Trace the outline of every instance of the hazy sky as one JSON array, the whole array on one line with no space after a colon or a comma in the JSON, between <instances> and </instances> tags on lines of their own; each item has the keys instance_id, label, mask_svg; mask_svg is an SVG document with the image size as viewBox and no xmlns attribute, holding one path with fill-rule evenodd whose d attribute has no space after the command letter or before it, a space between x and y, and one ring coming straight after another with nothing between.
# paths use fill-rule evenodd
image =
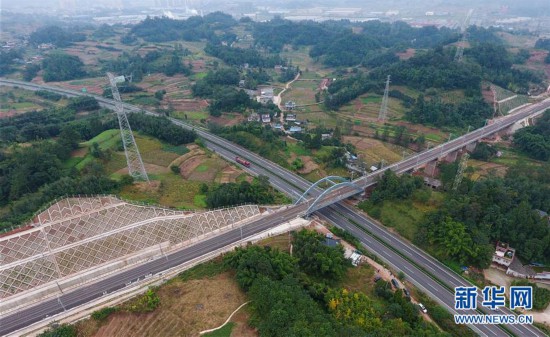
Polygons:
<instances>
[{"instance_id":1,"label":"hazy sky","mask_svg":"<svg viewBox=\"0 0 550 337\"><path fill-rule=\"evenodd\" d=\"M90 8L99 5L118 5L122 4L124 7L145 6L155 6L155 3L188 3L190 8L208 8L215 9L218 5L223 6L232 3L245 3L263 6L268 6L272 8L284 7L288 4L298 5L300 7L315 7L320 5L334 7L348 7L400 9L400 7L411 8L413 6L419 10L429 10L433 8L439 8L447 6L454 8L498 7L505 5L509 5L511 9L528 8L532 9L537 7L550 10L550 0L531 0L527 1L515 0L402 0L352 0L332 1L328 0L324 1L302 0L275 0L271 1L251 0L233 0L229 1L225 0L39 0L0 0L0 8L52 8L67 7L83 9Z\"/></svg>"}]
</instances>

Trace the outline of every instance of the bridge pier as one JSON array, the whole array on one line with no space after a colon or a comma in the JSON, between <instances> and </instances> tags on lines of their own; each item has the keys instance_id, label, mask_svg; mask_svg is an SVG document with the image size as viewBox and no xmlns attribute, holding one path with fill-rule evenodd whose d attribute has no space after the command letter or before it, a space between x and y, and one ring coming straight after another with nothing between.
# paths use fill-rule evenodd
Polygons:
<instances>
[{"instance_id":1,"label":"bridge pier","mask_svg":"<svg viewBox=\"0 0 550 337\"><path fill-rule=\"evenodd\" d=\"M424 166L424 171L428 176L433 177L434 177L437 169L437 166L438 160L436 160L426 163L425 168Z\"/></svg>"},{"instance_id":2,"label":"bridge pier","mask_svg":"<svg viewBox=\"0 0 550 337\"><path fill-rule=\"evenodd\" d=\"M448 153L447 156L443 160L450 163L456 161L458 154L458 152L459 150Z\"/></svg>"},{"instance_id":3,"label":"bridge pier","mask_svg":"<svg viewBox=\"0 0 550 337\"><path fill-rule=\"evenodd\" d=\"M465 146L465 150L470 153L474 151L478 143L479 142L472 142L474 143L470 143Z\"/></svg>"}]
</instances>

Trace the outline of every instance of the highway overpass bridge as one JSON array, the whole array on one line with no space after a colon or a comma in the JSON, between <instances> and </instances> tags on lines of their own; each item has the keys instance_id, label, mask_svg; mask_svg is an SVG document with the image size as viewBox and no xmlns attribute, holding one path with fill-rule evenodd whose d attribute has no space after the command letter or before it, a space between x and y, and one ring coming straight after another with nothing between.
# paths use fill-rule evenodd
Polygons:
<instances>
[{"instance_id":1,"label":"highway overpass bridge","mask_svg":"<svg viewBox=\"0 0 550 337\"><path fill-rule=\"evenodd\" d=\"M409 281L431 297L450 312L455 314L453 288L472 284L417 247L393 234L377 224L361 213L342 202L333 202L332 198L343 199L345 194L353 195L358 191L343 187L334 190L323 198L318 207L326 207L314 213L329 222L348 231L357 237L364 246L394 268L405 273ZM134 280L138 277L163 270L239 240L242 235L246 237L282 222L307 213L313 198L309 201L286 209L261 220L242 227L242 233L237 230L229 231L217 237L196 244L179 252L169 255L165 261L153 261L111 277L89 286L28 308L14 315L0 318L0 334L14 331L31 323L44 319L44 314L55 314L69 308L73 308L101 296L104 290L113 291L123 288L125 282ZM207 146L229 160L239 155L252 163L251 167L246 169L251 174L268 176L272 185L295 199L311 186L311 182L255 154L224 139L211 134L205 130L188 125L172 118L172 122L185 128L194 129L204 140ZM482 139L474 131L472 139L464 140L464 144L456 143L456 139L451 147L431 149L387 168L399 173L409 170L423 162L436 160L468 143ZM509 325L504 329L500 326L477 325L470 327L481 336L546 336L542 332L530 325L521 326ZM486 135L501 130L531 115L539 113L549 107L549 102L545 101L539 104L517 110L512 121L508 115L494 128L499 130L485 129L482 133ZM46 89L69 96L84 95L82 93L69 90L9 80L0 79L0 85L17 86L32 90ZM371 175L358 180L365 186L374 182L376 175ZM95 96L102 105L112 107L115 103L111 100ZM125 108L129 111L143 111L143 109L125 103ZM508 310L502 309L496 313L514 314ZM156 113L144 111L150 115ZM439 154L433 150L438 149Z\"/></svg>"}]
</instances>

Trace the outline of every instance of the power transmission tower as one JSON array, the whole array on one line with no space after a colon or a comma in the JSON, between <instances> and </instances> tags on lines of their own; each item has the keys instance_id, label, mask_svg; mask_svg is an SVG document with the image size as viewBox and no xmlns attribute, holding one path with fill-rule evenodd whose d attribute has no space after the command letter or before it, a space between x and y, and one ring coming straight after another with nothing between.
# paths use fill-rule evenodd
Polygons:
<instances>
[{"instance_id":1,"label":"power transmission tower","mask_svg":"<svg viewBox=\"0 0 550 337\"><path fill-rule=\"evenodd\" d=\"M460 40L457 46L457 48L454 59L457 62L461 62L463 57L464 48L467 40L467 30L469 23L471 17L474 9L470 9L461 27L461 31L462 35Z\"/></svg>"},{"instance_id":2,"label":"power transmission tower","mask_svg":"<svg viewBox=\"0 0 550 337\"><path fill-rule=\"evenodd\" d=\"M378 119L381 120L385 120L386 118L387 111L388 99L390 80L390 75L387 76L387 77L382 103L379 113L379 115Z\"/></svg>"},{"instance_id":3,"label":"power transmission tower","mask_svg":"<svg viewBox=\"0 0 550 337\"><path fill-rule=\"evenodd\" d=\"M464 172L467 166L467 162L469 158L469 154L470 153L466 152L462 155L459 165L452 188L453 190L457 190L463 178Z\"/></svg>"},{"instance_id":4,"label":"power transmission tower","mask_svg":"<svg viewBox=\"0 0 550 337\"><path fill-rule=\"evenodd\" d=\"M119 124L128 167L129 173L135 180L149 181L145 168L136 143L126 114L123 108L123 104L119 93L114 75L110 73L107 73L111 87L113 97L115 100L115 108Z\"/></svg>"}]
</instances>

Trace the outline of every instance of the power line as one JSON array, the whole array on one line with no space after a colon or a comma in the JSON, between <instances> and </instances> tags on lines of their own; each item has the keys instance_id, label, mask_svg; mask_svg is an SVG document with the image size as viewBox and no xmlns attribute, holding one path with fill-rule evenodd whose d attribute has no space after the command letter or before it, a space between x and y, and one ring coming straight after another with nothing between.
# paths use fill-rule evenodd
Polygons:
<instances>
[{"instance_id":1,"label":"power line","mask_svg":"<svg viewBox=\"0 0 550 337\"><path fill-rule=\"evenodd\" d=\"M379 115L378 119L381 120L385 120L387 117L388 96L389 95L390 75L387 76L387 77L382 103L379 113Z\"/></svg>"},{"instance_id":2,"label":"power line","mask_svg":"<svg viewBox=\"0 0 550 337\"><path fill-rule=\"evenodd\" d=\"M471 17L474 9L470 9L461 27L461 31L462 35L457 47L454 59L457 62L461 62L463 57L464 49L467 39L467 30L469 23Z\"/></svg>"},{"instance_id":3,"label":"power line","mask_svg":"<svg viewBox=\"0 0 550 337\"><path fill-rule=\"evenodd\" d=\"M466 152L462 155L459 165L455 178L452 189L457 190L459 186L462 181L464 174L464 170L465 170L467 166L467 162L469 158L469 154L470 153Z\"/></svg>"}]
</instances>

